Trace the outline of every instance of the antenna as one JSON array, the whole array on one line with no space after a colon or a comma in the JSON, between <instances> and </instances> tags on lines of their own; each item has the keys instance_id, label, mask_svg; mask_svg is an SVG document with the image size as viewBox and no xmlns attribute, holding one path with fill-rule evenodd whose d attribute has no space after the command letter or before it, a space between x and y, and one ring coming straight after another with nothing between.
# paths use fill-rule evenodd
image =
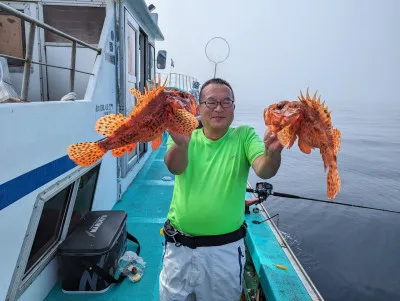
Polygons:
<instances>
[{"instance_id":1,"label":"antenna","mask_svg":"<svg viewBox=\"0 0 400 301\"><path fill-rule=\"evenodd\" d=\"M230 51L230 47L228 43L224 38L220 37L212 37L207 43L205 47L205 53L208 59L215 64L214 73L214 78L216 77L216 73L217 67L218 64L223 62L228 58Z\"/></svg>"}]
</instances>

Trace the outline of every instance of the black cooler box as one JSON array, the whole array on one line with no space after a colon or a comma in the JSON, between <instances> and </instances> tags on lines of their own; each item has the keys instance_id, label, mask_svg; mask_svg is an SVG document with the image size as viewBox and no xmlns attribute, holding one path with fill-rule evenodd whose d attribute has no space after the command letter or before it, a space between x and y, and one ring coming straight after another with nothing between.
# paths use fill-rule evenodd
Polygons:
<instances>
[{"instance_id":1,"label":"black cooler box","mask_svg":"<svg viewBox=\"0 0 400 301\"><path fill-rule=\"evenodd\" d=\"M58 254L61 258L61 267L62 289L65 292L104 292L110 287L111 283L119 283L126 277L122 273L117 279L114 277L118 269L118 262L127 249L127 238L139 245L136 252L139 256L140 249L140 245L136 238L126 232L126 223L127 215L125 211L109 210L111 211L92 211L87 213L76 228L59 247Z\"/></svg>"}]
</instances>

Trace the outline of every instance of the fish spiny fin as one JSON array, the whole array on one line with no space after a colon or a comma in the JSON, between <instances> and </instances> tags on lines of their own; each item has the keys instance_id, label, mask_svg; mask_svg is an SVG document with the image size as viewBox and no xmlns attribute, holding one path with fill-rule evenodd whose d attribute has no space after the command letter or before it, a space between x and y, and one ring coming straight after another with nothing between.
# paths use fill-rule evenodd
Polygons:
<instances>
[{"instance_id":1,"label":"fish spiny fin","mask_svg":"<svg viewBox=\"0 0 400 301\"><path fill-rule=\"evenodd\" d=\"M97 121L95 125L95 129L98 133L107 137L111 136L127 119L126 117L121 114L110 114L102 117Z\"/></svg>"},{"instance_id":2,"label":"fish spiny fin","mask_svg":"<svg viewBox=\"0 0 400 301\"><path fill-rule=\"evenodd\" d=\"M83 166L90 166L94 163L98 161L106 152L105 150L101 148L97 142L86 142L82 143L78 143L74 144L68 146L67 151L69 158L73 161L78 165Z\"/></svg>"},{"instance_id":3,"label":"fish spiny fin","mask_svg":"<svg viewBox=\"0 0 400 301\"><path fill-rule=\"evenodd\" d=\"M154 150L158 148L161 144L162 140L162 136L157 137L156 139L152 140L152 150Z\"/></svg>"},{"instance_id":4,"label":"fish spiny fin","mask_svg":"<svg viewBox=\"0 0 400 301\"><path fill-rule=\"evenodd\" d=\"M295 138L293 137L295 134L292 125L288 125L280 131L278 132L277 136L280 142L283 146L285 146ZM292 146L290 145L286 148L290 148Z\"/></svg>"},{"instance_id":5,"label":"fish spiny fin","mask_svg":"<svg viewBox=\"0 0 400 301\"><path fill-rule=\"evenodd\" d=\"M161 80L159 74L159 83L158 88L155 82L153 84L153 88L151 89L152 88L145 89L145 93L143 95L141 92L134 88L130 89L131 94L132 94L137 98L137 102L134 108L130 114L131 117L135 116L151 101L157 98L164 90L166 85L167 79L165 80L163 85L161 85Z\"/></svg>"},{"instance_id":6,"label":"fish spiny fin","mask_svg":"<svg viewBox=\"0 0 400 301\"><path fill-rule=\"evenodd\" d=\"M334 150L336 156L338 152L341 148L341 134L340 130L335 128L333 131L333 138Z\"/></svg>"},{"instance_id":7,"label":"fish spiny fin","mask_svg":"<svg viewBox=\"0 0 400 301\"><path fill-rule=\"evenodd\" d=\"M338 170L336 166L331 166L329 169L329 170L327 178L327 193L328 199L332 199L336 197L336 196L340 190L341 183Z\"/></svg>"},{"instance_id":8,"label":"fish spiny fin","mask_svg":"<svg viewBox=\"0 0 400 301\"><path fill-rule=\"evenodd\" d=\"M311 147L307 144L301 139L299 139L298 142L298 146L301 151L306 154L310 154L311 152Z\"/></svg>"},{"instance_id":9,"label":"fish spiny fin","mask_svg":"<svg viewBox=\"0 0 400 301\"><path fill-rule=\"evenodd\" d=\"M302 103L315 110L318 111L322 122L330 124L331 122L331 112L328 111L328 107L326 106L325 105L325 101L321 103L320 99L321 97L320 95L317 100L317 94L318 90L317 90L312 99L310 96L307 87L306 97L303 96L302 91L300 91L300 95L298 98Z\"/></svg>"},{"instance_id":10,"label":"fish spiny fin","mask_svg":"<svg viewBox=\"0 0 400 301\"><path fill-rule=\"evenodd\" d=\"M129 155L136 147L136 143L132 143L112 150L112 155L115 157L121 157L126 151Z\"/></svg>"},{"instance_id":11,"label":"fish spiny fin","mask_svg":"<svg viewBox=\"0 0 400 301\"><path fill-rule=\"evenodd\" d=\"M133 88L131 89L130 90L131 94L135 96L136 100L136 105L141 103L143 101L144 97L145 96L141 94L140 91L137 90Z\"/></svg>"},{"instance_id":12,"label":"fish spiny fin","mask_svg":"<svg viewBox=\"0 0 400 301\"><path fill-rule=\"evenodd\" d=\"M167 122L167 128L172 132L178 134L189 134L198 127L199 124L197 119L194 115L183 109L178 109Z\"/></svg>"}]
</instances>

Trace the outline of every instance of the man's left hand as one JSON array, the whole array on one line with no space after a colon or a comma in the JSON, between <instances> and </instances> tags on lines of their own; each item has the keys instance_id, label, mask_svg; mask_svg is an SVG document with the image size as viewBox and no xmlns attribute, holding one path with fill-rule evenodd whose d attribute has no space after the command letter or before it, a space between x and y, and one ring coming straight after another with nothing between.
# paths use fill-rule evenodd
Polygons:
<instances>
[{"instance_id":1,"label":"man's left hand","mask_svg":"<svg viewBox=\"0 0 400 301\"><path fill-rule=\"evenodd\" d=\"M264 138L265 150L266 154L268 152L280 152L283 148L283 147L278 138L276 134L272 132L267 128L264 134Z\"/></svg>"}]
</instances>

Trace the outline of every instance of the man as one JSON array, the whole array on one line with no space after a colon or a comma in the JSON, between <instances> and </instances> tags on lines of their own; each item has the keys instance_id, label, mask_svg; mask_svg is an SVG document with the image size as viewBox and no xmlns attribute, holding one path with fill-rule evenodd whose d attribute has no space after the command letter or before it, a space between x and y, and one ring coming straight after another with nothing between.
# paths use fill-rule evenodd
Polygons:
<instances>
[{"instance_id":1,"label":"man","mask_svg":"<svg viewBox=\"0 0 400 301\"><path fill-rule=\"evenodd\" d=\"M230 127L234 118L234 93L228 82L217 78L205 82L200 91L200 99L198 109L203 128L197 129L190 135L170 135L167 144L167 151L164 160L170 172L176 175L173 197L164 230L166 242L163 260L163 268L160 275L160 300L183 300L212 301L217 300L230 301L239 300L242 292L242 280L245 261L244 237L246 233L246 225L244 224L245 194L249 170L252 166L257 175L264 179L272 177L276 174L280 166L282 145L274 134L266 130L263 143L250 126Z\"/></svg>"}]
</instances>

